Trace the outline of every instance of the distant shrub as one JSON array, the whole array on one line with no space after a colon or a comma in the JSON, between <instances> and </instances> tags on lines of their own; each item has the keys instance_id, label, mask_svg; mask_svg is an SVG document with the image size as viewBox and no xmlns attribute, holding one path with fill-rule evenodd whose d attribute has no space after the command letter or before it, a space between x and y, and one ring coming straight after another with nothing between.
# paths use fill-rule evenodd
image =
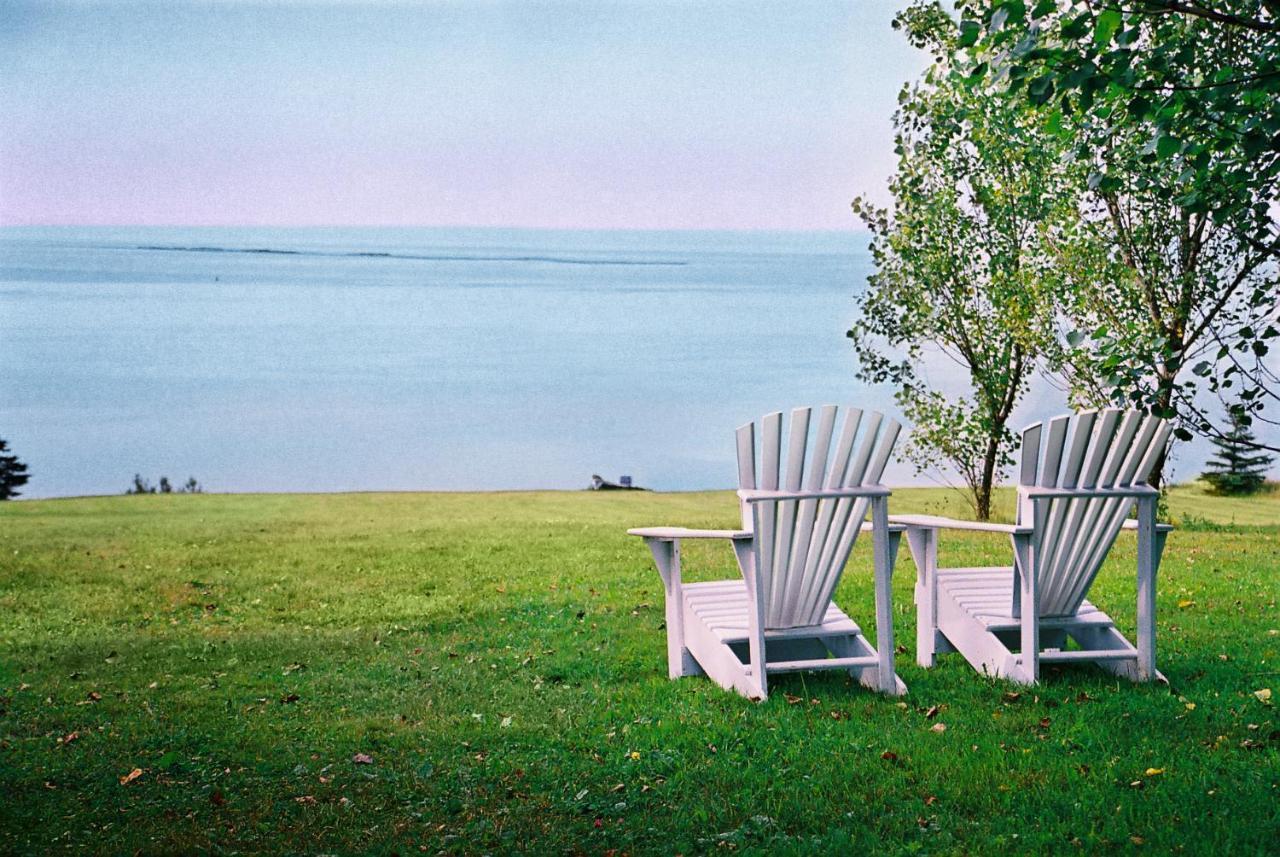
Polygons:
<instances>
[{"instance_id":1,"label":"distant shrub","mask_svg":"<svg viewBox=\"0 0 1280 857\"><path fill-rule=\"evenodd\" d=\"M124 493L128 495L153 494L186 493L190 494L203 493L203 488L194 476L188 478L186 482L175 491L167 476L161 475L157 486L152 486L148 480L135 473L132 483Z\"/></svg>"}]
</instances>

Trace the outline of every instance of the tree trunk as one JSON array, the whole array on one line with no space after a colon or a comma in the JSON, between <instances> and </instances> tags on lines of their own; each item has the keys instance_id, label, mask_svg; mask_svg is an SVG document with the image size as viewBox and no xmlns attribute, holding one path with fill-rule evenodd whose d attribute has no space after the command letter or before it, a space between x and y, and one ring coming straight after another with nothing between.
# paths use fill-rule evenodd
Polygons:
<instances>
[{"instance_id":1,"label":"tree trunk","mask_svg":"<svg viewBox=\"0 0 1280 857\"><path fill-rule=\"evenodd\" d=\"M983 465L980 482L975 492L975 505L977 520L986 521L990 519L992 490L999 450L999 430L988 438L983 460Z\"/></svg>"}]
</instances>

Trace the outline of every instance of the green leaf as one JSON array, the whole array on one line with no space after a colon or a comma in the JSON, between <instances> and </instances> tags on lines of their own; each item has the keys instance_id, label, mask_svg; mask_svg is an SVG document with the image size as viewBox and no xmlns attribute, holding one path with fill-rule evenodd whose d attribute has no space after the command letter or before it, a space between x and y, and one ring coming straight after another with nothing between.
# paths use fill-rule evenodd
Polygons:
<instances>
[{"instance_id":1,"label":"green leaf","mask_svg":"<svg viewBox=\"0 0 1280 857\"><path fill-rule=\"evenodd\" d=\"M1122 13L1114 9L1107 9L1097 16L1094 27L1094 44L1100 47L1108 45L1123 23Z\"/></svg>"},{"instance_id":2,"label":"green leaf","mask_svg":"<svg viewBox=\"0 0 1280 857\"><path fill-rule=\"evenodd\" d=\"M1036 78L1029 83L1027 91L1031 103L1038 105L1044 104L1052 98L1054 91L1054 80L1052 75L1046 74Z\"/></svg>"},{"instance_id":3,"label":"green leaf","mask_svg":"<svg viewBox=\"0 0 1280 857\"><path fill-rule=\"evenodd\" d=\"M966 48L975 44L980 34L980 26L978 22L973 20L965 20L960 23L957 45L961 48Z\"/></svg>"},{"instance_id":4,"label":"green leaf","mask_svg":"<svg viewBox=\"0 0 1280 857\"><path fill-rule=\"evenodd\" d=\"M1156 141L1155 152L1159 158L1168 158L1175 154L1181 150L1181 142L1176 138L1169 135L1163 135Z\"/></svg>"}]
</instances>

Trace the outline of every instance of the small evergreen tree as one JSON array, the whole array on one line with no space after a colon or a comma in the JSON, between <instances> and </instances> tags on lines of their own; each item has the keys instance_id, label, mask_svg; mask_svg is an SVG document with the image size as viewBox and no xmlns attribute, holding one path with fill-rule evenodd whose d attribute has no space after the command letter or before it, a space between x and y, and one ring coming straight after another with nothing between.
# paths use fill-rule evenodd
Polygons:
<instances>
[{"instance_id":1,"label":"small evergreen tree","mask_svg":"<svg viewBox=\"0 0 1280 857\"><path fill-rule=\"evenodd\" d=\"M161 475L159 482L159 493L165 494L172 493L172 487L167 477L168 476Z\"/></svg>"},{"instance_id":2,"label":"small evergreen tree","mask_svg":"<svg viewBox=\"0 0 1280 857\"><path fill-rule=\"evenodd\" d=\"M8 448L7 442L0 438L0 501L11 499L21 494L17 489L26 484L30 478L27 472L27 466L14 455L6 455Z\"/></svg>"},{"instance_id":3,"label":"small evergreen tree","mask_svg":"<svg viewBox=\"0 0 1280 857\"><path fill-rule=\"evenodd\" d=\"M132 485L127 489L125 493L134 495L147 494L151 494L156 492L155 488L150 485L149 481L145 479L139 474L135 474Z\"/></svg>"},{"instance_id":4,"label":"small evergreen tree","mask_svg":"<svg viewBox=\"0 0 1280 857\"><path fill-rule=\"evenodd\" d=\"M1233 411L1231 415L1232 426L1230 431L1225 437L1212 439L1218 453L1206 463L1206 470L1200 476L1211 485L1215 493L1226 495L1242 495L1255 493L1264 484L1267 471L1274 460L1273 456L1259 450L1248 421L1243 415Z\"/></svg>"}]
</instances>

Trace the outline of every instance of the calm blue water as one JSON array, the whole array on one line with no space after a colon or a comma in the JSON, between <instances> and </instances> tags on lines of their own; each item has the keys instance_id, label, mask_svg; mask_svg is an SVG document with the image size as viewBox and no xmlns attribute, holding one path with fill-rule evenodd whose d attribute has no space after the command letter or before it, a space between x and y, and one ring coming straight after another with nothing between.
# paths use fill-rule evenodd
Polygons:
<instances>
[{"instance_id":1,"label":"calm blue water","mask_svg":"<svg viewBox=\"0 0 1280 857\"><path fill-rule=\"evenodd\" d=\"M726 487L734 481L732 429L766 411L801 404L854 402L892 412L891 391L858 385L844 332L869 265L864 239L855 234L651 233L438 229L9 228L0 231L0 432L32 469L26 497L122 492L135 472L180 482L192 474L213 491L319 491L365 489L577 488L597 473L663 489ZM1060 402L1050 392L1027 403L1027 420L1058 410ZM914 479L910 466L896 465L888 475L900 484Z\"/></svg>"}]
</instances>

